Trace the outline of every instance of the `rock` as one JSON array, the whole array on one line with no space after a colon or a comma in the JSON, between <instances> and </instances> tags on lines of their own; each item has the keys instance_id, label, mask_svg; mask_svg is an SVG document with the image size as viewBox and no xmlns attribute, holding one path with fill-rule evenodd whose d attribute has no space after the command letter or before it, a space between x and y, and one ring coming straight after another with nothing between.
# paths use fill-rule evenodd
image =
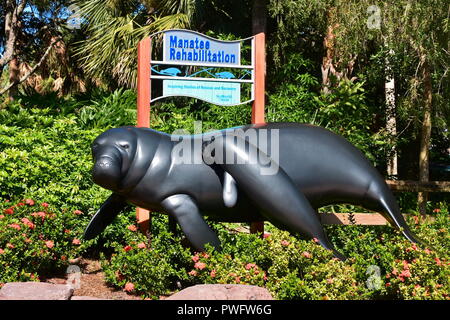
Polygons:
<instances>
[{"instance_id":1,"label":"rock","mask_svg":"<svg viewBox=\"0 0 450 320\"><path fill-rule=\"evenodd\" d=\"M198 285L187 288L167 298L166 300L273 300L273 298L267 289L250 285L228 284L206 284L202 285Z\"/></svg>"},{"instance_id":2,"label":"rock","mask_svg":"<svg viewBox=\"0 0 450 320\"><path fill-rule=\"evenodd\" d=\"M108 300L110 299L105 299L99 298L88 296L71 296L73 297L69 300Z\"/></svg>"},{"instance_id":3,"label":"rock","mask_svg":"<svg viewBox=\"0 0 450 320\"><path fill-rule=\"evenodd\" d=\"M69 300L73 293L73 289L68 286L60 284L54 284L39 282L13 282L11 283L6 283L0 290L0 298L3 298L7 300Z\"/></svg>"}]
</instances>

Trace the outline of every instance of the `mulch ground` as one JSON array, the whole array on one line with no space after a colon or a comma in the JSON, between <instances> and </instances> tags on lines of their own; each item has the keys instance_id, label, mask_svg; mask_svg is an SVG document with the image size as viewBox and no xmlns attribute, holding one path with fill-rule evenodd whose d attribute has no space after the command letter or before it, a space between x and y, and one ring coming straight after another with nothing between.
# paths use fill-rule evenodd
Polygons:
<instances>
[{"instance_id":1,"label":"mulch ground","mask_svg":"<svg viewBox=\"0 0 450 320\"><path fill-rule=\"evenodd\" d=\"M142 300L142 297L129 294L123 291L107 285L104 280L104 274L101 268L100 262L96 260L82 259L78 264L82 272L81 277L81 287L74 290L73 296L87 296L101 299L120 300ZM45 281L47 282L57 284L65 284L67 279L65 278L50 278Z\"/></svg>"}]
</instances>

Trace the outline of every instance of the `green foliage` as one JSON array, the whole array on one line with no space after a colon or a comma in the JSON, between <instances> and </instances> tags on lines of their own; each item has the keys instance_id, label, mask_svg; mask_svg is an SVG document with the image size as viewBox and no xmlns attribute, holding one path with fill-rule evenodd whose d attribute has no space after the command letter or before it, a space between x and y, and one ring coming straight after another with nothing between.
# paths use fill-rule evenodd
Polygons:
<instances>
[{"instance_id":1,"label":"green foliage","mask_svg":"<svg viewBox=\"0 0 450 320\"><path fill-rule=\"evenodd\" d=\"M99 204L98 195L105 193L93 184L90 177L90 170L92 166L90 151L90 145L92 141L101 131L97 130L90 130L82 131L77 127L75 118L72 116L67 118L53 120L50 126L38 129L0 125L0 143L2 147L0 154L0 183L2 187L0 191L0 197L14 200L18 197L29 197L42 199L59 207L69 207L74 205L83 210L90 208L93 203Z\"/></svg>"},{"instance_id":2,"label":"green foliage","mask_svg":"<svg viewBox=\"0 0 450 320\"><path fill-rule=\"evenodd\" d=\"M177 283L183 287L206 283L250 284L267 287L277 299L449 299L448 293L450 288L449 274L450 222L447 206L443 205L436 213L434 222L420 220L420 216L411 216L409 223L427 246L417 246L404 239L400 234L390 227L356 226L327 226L328 233L333 242L349 259L343 262L333 258L331 253L312 241L305 241L267 224L266 228L271 234L261 239L256 235L230 232L233 224L212 224L222 242L222 249L219 253L210 247L203 253L193 252L181 246L180 236L168 232L166 216L154 215L155 224L152 230L152 242L150 250L144 235L127 229L123 241L116 243L110 260L104 255L102 264L110 284L122 288L128 283L133 283L136 293L154 297L177 290ZM379 267L379 276L372 270Z\"/></svg>"},{"instance_id":3,"label":"green foliage","mask_svg":"<svg viewBox=\"0 0 450 320\"><path fill-rule=\"evenodd\" d=\"M167 294L176 288L176 282L185 280L188 276L185 272L186 265L185 261L188 261L190 255L188 249L182 247L179 237L175 236L167 230L167 216L163 217L157 216L152 218L152 227L151 250L149 250L148 239L141 233L137 231L137 227L132 223L126 226L120 224L122 239L111 243L114 253L109 257L104 254L101 255L102 259L102 266L105 273L105 278L107 282L118 287L123 287L128 283L133 283L136 292L144 293L155 298L162 294Z\"/></svg>"},{"instance_id":4,"label":"green foliage","mask_svg":"<svg viewBox=\"0 0 450 320\"><path fill-rule=\"evenodd\" d=\"M372 128L374 125L377 109L369 103L363 81L359 82L343 81L330 94L322 94L318 93L319 80L310 73L312 62L298 54L293 54L290 58L290 63L282 67L278 73L279 78L285 80L270 96L267 114L267 122L280 122L284 121L315 124L329 129L346 138L357 147L371 160L378 164L384 161L386 138L386 133L382 130L373 132Z\"/></svg>"},{"instance_id":5,"label":"green foliage","mask_svg":"<svg viewBox=\"0 0 450 320\"><path fill-rule=\"evenodd\" d=\"M93 129L100 128L105 129L136 124L136 118L137 114L136 109L136 101L137 97L135 91L119 89L106 96L100 97L100 99L90 100L91 104L86 104L79 109L77 119L82 129Z\"/></svg>"}]
</instances>

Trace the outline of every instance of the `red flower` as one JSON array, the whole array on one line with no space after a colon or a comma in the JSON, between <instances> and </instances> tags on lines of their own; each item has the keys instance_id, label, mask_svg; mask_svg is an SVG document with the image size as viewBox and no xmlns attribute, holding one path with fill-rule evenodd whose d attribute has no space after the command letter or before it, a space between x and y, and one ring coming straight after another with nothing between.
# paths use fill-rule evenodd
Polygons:
<instances>
[{"instance_id":1,"label":"red flower","mask_svg":"<svg viewBox=\"0 0 450 320\"><path fill-rule=\"evenodd\" d=\"M311 258L313 256L308 252L305 251L302 253L302 257L303 256L307 258Z\"/></svg>"},{"instance_id":2,"label":"red flower","mask_svg":"<svg viewBox=\"0 0 450 320\"><path fill-rule=\"evenodd\" d=\"M427 248L425 248L424 251L426 254L430 254L431 252L432 251Z\"/></svg>"},{"instance_id":3,"label":"red flower","mask_svg":"<svg viewBox=\"0 0 450 320\"><path fill-rule=\"evenodd\" d=\"M0 248L0 254L4 254L5 251L4 250Z\"/></svg>"},{"instance_id":4,"label":"red flower","mask_svg":"<svg viewBox=\"0 0 450 320\"><path fill-rule=\"evenodd\" d=\"M408 278L411 277L411 274L409 270L403 270L401 273L400 277L404 277Z\"/></svg>"},{"instance_id":5,"label":"red flower","mask_svg":"<svg viewBox=\"0 0 450 320\"><path fill-rule=\"evenodd\" d=\"M250 263L248 263L245 267L246 270L250 270L252 268L256 266L256 264Z\"/></svg>"},{"instance_id":6,"label":"red flower","mask_svg":"<svg viewBox=\"0 0 450 320\"><path fill-rule=\"evenodd\" d=\"M147 247L146 246L145 243L142 242L137 245L137 246L139 249L143 249Z\"/></svg>"},{"instance_id":7,"label":"red flower","mask_svg":"<svg viewBox=\"0 0 450 320\"><path fill-rule=\"evenodd\" d=\"M75 210L73 213L76 215L80 215L84 213L83 212L79 210Z\"/></svg>"},{"instance_id":8,"label":"red flower","mask_svg":"<svg viewBox=\"0 0 450 320\"><path fill-rule=\"evenodd\" d=\"M54 242L50 240L46 241L45 240L45 244L49 249L50 247L50 249L54 247Z\"/></svg>"},{"instance_id":9,"label":"red flower","mask_svg":"<svg viewBox=\"0 0 450 320\"><path fill-rule=\"evenodd\" d=\"M290 242L289 242L286 240L282 240L281 243L281 245L285 246L289 246Z\"/></svg>"},{"instance_id":10,"label":"red flower","mask_svg":"<svg viewBox=\"0 0 450 320\"><path fill-rule=\"evenodd\" d=\"M67 257L64 255L62 255L61 258L62 261L66 261Z\"/></svg>"},{"instance_id":11,"label":"red flower","mask_svg":"<svg viewBox=\"0 0 450 320\"><path fill-rule=\"evenodd\" d=\"M208 259L210 256L206 253L202 253L202 256L206 259Z\"/></svg>"},{"instance_id":12,"label":"red flower","mask_svg":"<svg viewBox=\"0 0 450 320\"><path fill-rule=\"evenodd\" d=\"M0 219L2 219L6 216L0 214Z\"/></svg>"},{"instance_id":13,"label":"red flower","mask_svg":"<svg viewBox=\"0 0 450 320\"><path fill-rule=\"evenodd\" d=\"M211 278L214 278L216 275L216 271L214 268L210 273Z\"/></svg>"},{"instance_id":14,"label":"red flower","mask_svg":"<svg viewBox=\"0 0 450 320\"><path fill-rule=\"evenodd\" d=\"M11 224L8 226L14 229L19 230L21 229L20 225L16 224Z\"/></svg>"},{"instance_id":15,"label":"red flower","mask_svg":"<svg viewBox=\"0 0 450 320\"><path fill-rule=\"evenodd\" d=\"M76 245L80 245L81 243L81 241L79 239L75 238L74 240L73 238L72 244Z\"/></svg>"},{"instance_id":16,"label":"red flower","mask_svg":"<svg viewBox=\"0 0 450 320\"><path fill-rule=\"evenodd\" d=\"M438 266L442 265L442 264L441 260L437 257L433 259L435 260L435 261Z\"/></svg>"},{"instance_id":17,"label":"red flower","mask_svg":"<svg viewBox=\"0 0 450 320\"><path fill-rule=\"evenodd\" d=\"M137 231L137 227L134 225L130 225L126 228L129 230L134 232Z\"/></svg>"},{"instance_id":18,"label":"red flower","mask_svg":"<svg viewBox=\"0 0 450 320\"><path fill-rule=\"evenodd\" d=\"M41 204L42 207L46 208L50 205L49 204L44 202L44 203Z\"/></svg>"},{"instance_id":19,"label":"red flower","mask_svg":"<svg viewBox=\"0 0 450 320\"><path fill-rule=\"evenodd\" d=\"M35 224L34 224L27 218L23 218L21 219L22 223L23 223L28 227L31 229L34 229L35 228Z\"/></svg>"},{"instance_id":20,"label":"red flower","mask_svg":"<svg viewBox=\"0 0 450 320\"><path fill-rule=\"evenodd\" d=\"M263 280L266 281L268 280L268 277L265 271L264 273Z\"/></svg>"},{"instance_id":21,"label":"red flower","mask_svg":"<svg viewBox=\"0 0 450 320\"><path fill-rule=\"evenodd\" d=\"M407 270L409 269L409 265L407 261L405 260L403 260L403 267L406 271Z\"/></svg>"},{"instance_id":22,"label":"red flower","mask_svg":"<svg viewBox=\"0 0 450 320\"><path fill-rule=\"evenodd\" d=\"M434 213L438 213L442 211L440 210L442 209L436 208L433 210Z\"/></svg>"},{"instance_id":23,"label":"red flower","mask_svg":"<svg viewBox=\"0 0 450 320\"><path fill-rule=\"evenodd\" d=\"M14 213L14 212L13 208L8 208L4 210L5 215L6 214L9 214L10 215Z\"/></svg>"},{"instance_id":24,"label":"red flower","mask_svg":"<svg viewBox=\"0 0 450 320\"><path fill-rule=\"evenodd\" d=\"M200 256L196 255L191 258L194 262L198 262L200 258L198 257Z\"/></svg>"},{"instance_id":25,"label":"red flower","mask_svg":"<svg viewBox=\"0 0 450 320\"><path fill-rule=\"evenodd\" d=\"M393 275L397 275L398 271L394 266L392 273Z\"/></svg>"},{"instance_id":26,"label":"red flower","mask_svg":"<svg viewBox=\"0 0 450 320\"><path fill-rule=\"evenodd\" d=\"M266 239L270 237L270 233L264 233L263 236L264 239Z\"/></svg>"},{"instance_id":27,"label":"red flower","mask_svg":"<svg viewBox=\"0 0 450 320\"><path fill-rule=\"evenodd\" d=\"M384 285L387 287L391 286L391 283L389 282Z\"/></svg>"},{"instance_id":28,"label":"red flower","mask_svg":"<svg viewBox=\"0 0 450 320\"><path fill-rule=\"evenodd\" d=\"M25 204L21 202L16 205L18 206L24 206Z\"/></svg>"},{"instance_id":29,"label":"red flower","mask_svg":"<svg viewBox=\"0 0 450 320\"><path fill-rule=\"evenodd\" d=\"M241 281L239 276L235 278L235 282L237 283L241 283L239 282Z\"/></svg>"},{"instance_id":30,"label":"red flower","mask_svg":"<svg viewBox=\"0 0 450 320\"><path fill-rule=\"evenodd\" d=\"M126 284L124 288L124 291L129 292L135 291L134 290L135 288L133 283L129 282L127 283Z\"/></svg>"},{"instance_id":31,"label":"red flower","mask_svg":"<svg viewBox=\"0 0 450 320\"><path fill-rule=\"evenodd\" d=\"M11 249L15 248L15 246L9 243L7 243L6 246L7 248Z\"/></svg>"},{"instance_id":32,"label":"red flower","mask_svg":"<svg viewBox=\"0 0 450 320\"><path fill-rule=\"evenodd\" d=\"M194 268L197 269L201 270L205 268L206 266L206 264L201 262L198 262L194 264Z\"/></svg>"},{"instance_id":33,"label":"red flower","mask_svg":"<svg viewBox=\"0 0 450 320\"><path fill-rule=\"evenodd\" d=\"M41 217L43 219L45 218L46 214L45 212L35 212L31 214L32 216L37 217Z\"/></svg>"},{"instance_id":34,"label":"red flower","mask_svg":"<svg viewBox=\"0 0 450 320\"><path fill-rule=\"evenodd\" d=\"M35 202L31 199L27 199L26 198L25 203L30 206L34 206Z\"/></svg>"},{"instance_id":35,"label":"red flower","mask_svg":"<svg viewBox=\"0 0 450 320\"><path fill-rule=\"evenodd\" d=\"M124 247L125 252L127 252L133 249L132 248L130 245L128 245Z\"/></svg>"},{"instance_id":36,"label":"red flower","mask_svg":"<svg viewBox=\"0 0 450 320\"><path fill-rule=\"evenodd\" d=\"M188 274L192 276L196 276L197 275L197 271L193 270L191 270Z\"/></svg>"},{"instance_id":37,"label":"red flower","mask_svg":"<svg viewBox=\"0 0 450 320\"><path fill-rule=\"evenodd\" d=\"M69 229L65 229L64 232L64 233L69 234L71 231Z\"/></svg>"},{"instance_id":38,"label":"red flower","mask_svg":"<svg viewBox=\"0 0 450 320\"><path fill-rule=\"evenodd\" d=\"M318 239L314 237L313 240L313 242L318 243L319 243L319 240Z\"/></svg>"}]
</instances>

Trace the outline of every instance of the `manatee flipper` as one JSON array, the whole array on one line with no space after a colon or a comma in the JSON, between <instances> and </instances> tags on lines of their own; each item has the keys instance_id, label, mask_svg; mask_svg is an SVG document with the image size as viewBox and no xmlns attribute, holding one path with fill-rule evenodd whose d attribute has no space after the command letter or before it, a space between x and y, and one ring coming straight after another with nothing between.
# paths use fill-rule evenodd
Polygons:
<instances>
[{"instance_id":1,"label":"manatee flipper","mask_svg":"<svg viewBox=\"0 0 450 320\"><path fill-rule=\"evenodd\" d=\"M225 171L224 173L223 192L223 198L225 206L231 208L236 204L238 196L237 185L236 187L236 182L233 178L229 173Z\"/></svg>"},{"instance_id":2,"label":"manatee flipper","mask_svg":"<svg viewBox=\"0 0 450 320\"><path fill-rule=\"evenodd\" d=\"M91 240L100 234L114 219L127 205L125 198L117 194L113 193L102 205L93 217L87 227L84 233L83 238L87 240Z\"/></svg>"},{"instance_id":3,"label":"manatee flipper","mask_svg":"<svg viewBox=\"0 0 450 320\"><path fill-rule=\"evenodd\" d=\"M162 207L172 216L175 218L187 238L196 250L201 251L205 251L205 245L208 243L215 247L216 249L220 249L220 243L215 233L211 229L200 214L197 206L191 197L185 194L179 194L168 197L161 202Z\"/></svg>"},{"instance_id":4,"label":"manatee flipper","mask_svg":"<svg viewBox=\"0 0 450 320\"><path fill-rule=\"evenodd\" d=\"M215 153L212 157L218 154L237 160L230 163L217 159L217 164L230 174L241 188L261 211L267 219L277 225L287 226L289 231L296 232L311 239L316 238L323 247L332 251L337 258L345 260L344 256L335 250L325 233L317 214L303 193L300 192L292 180L276 162L252 144L238 136L233 137L218 137L213 141ZM252 155L257 155L259 159L251 159ZM279 168L275 172L266 168Z\"/></svg>"}]
</instances>

